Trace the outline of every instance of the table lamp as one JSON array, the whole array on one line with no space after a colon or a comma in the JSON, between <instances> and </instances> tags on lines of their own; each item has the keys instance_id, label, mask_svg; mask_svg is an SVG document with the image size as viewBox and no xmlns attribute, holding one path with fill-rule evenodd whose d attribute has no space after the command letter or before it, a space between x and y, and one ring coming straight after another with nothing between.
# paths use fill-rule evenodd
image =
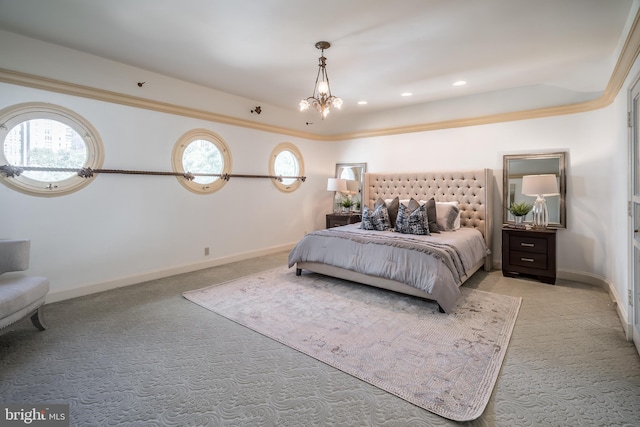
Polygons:
<instances>
[{"instance_id":1,"label":"table lamp","mask_svg":"<svg viewBox=\"0 0 640 427\"><path fill-rule=\"evenodd\" d=\"M532 224L534 228L539 228L543 229L547 227L549 222L548 210L546 205L545 196L558 195L559 193L557 179L556 175L552 174L544 174L540 175L529 175L523 176L522 189L522 194L537 197L532 211L533 217Z\"/></svg>"},{"instance_id":2,"label":"table lamp","mask_svg":"<svg viewBox=\"0 0 640 427\"><path fill-rule=\"evenodd\" d=\"M348 190L347 185L347 180L338 178L329 178L327 185L327 191L331 191L335 192L334 197L334 201L333 212L338 214L341 210L342 198L343 197L342 193L346 192Z\"/></svg>"}]
</instances>

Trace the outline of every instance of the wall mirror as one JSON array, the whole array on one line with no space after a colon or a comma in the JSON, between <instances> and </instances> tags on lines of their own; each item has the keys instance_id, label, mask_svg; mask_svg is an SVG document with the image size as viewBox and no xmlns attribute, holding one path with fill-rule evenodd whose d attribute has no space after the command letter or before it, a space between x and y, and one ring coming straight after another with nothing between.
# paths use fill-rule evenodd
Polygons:
<instances>
[{"instance_id":1,"label":"wall mirror","mask_svg":"<svg viewBox=\"0 0 640 427\"><path fill-rule=\"evenodd\" d=\"M336 163L336 173L334 177L347 180L347 193L344 195L350 198L354 205L352 209L358 212L362 212L362 193L364 185L364 175L366 171L366 163Z\"/></svg>"},{"instance_id":2,"label":"wall mirror","mask_svg":"<svg viewBox=\"0 0 640 427\"><path fill-rule=\"evenodd\" d=\"M545 196L547 206L549 214L549 228L566 228L566 210L565 205L566 183L566 152L553 153L510 155L503 155L503 224L514 223L514 217L509 211L510 204L524 202L533 204L536 197L522 194L522 177L526 175L555 174L558 180L559 195ZM531 213L525 217L525 223L531 223Z\"/></svg>"}]
</instances>

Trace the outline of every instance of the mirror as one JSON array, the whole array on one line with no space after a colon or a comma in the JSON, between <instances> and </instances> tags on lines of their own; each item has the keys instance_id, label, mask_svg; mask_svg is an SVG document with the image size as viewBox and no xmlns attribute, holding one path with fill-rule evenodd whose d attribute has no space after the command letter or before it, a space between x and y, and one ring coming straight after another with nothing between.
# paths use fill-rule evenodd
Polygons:
<instances>
[{"instance_id":1,"label":"mirror","mask_svg":"<svg viewBox=\"0 0 640 427\"><path fill-rule=\"evenodd\" d=\"M545 196L549 217L549 228L566 228L566 212L565 205L566 183L566 167L565 152L557 153L512 155L504 155L503 160L503 223L507 224L514 223L514 217L509 211L510 204L524 202L534 204L536 197L522 194L522 177L526 175L553 174L558 178L559 195ZM525 223L531 223L531 213L525 217Z\"/></svg>"},{"instance_id":2,"label":"mirror","mask_svg":"<svg viewBox=\"0 0 640 427\"><path fill-rule=\"evenodd\" d=\"M354 204L352 210L362 213L362 192L364 184L364 175L366 171L366 163L336 163L336 172L335 177L347 180L348 193L344 195L348 195Z\"/></svg>"}]
</instances>

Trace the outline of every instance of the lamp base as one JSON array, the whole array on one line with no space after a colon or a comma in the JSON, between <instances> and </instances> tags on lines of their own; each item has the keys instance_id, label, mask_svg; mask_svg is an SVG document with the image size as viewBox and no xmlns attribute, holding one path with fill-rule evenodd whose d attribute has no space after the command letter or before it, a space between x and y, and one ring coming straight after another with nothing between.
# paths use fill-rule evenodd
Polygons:
<instances>
[{"instance_id":1,"label":"lamp base","mask_svg":"<svg viewBox=\"0 0 640 427\"><path fill-rule=\"evenodd\" d=\"M547 228L548 224L548 212L545 199L539 194L533 206L532 213L533 218L532 221L532 227L535 229L543 229Z\"/></svg>"},{"instance_id":2,"label":"lamp base","mask_svg":"<svg viewBox=\"0 0 640 427\"><path fill-rule=\"evenodd\" d=\"M334 196L334 200L333 211L335 213L341 213L342 211L342 197L337 191Z\"/></svg>"}]
</instances>

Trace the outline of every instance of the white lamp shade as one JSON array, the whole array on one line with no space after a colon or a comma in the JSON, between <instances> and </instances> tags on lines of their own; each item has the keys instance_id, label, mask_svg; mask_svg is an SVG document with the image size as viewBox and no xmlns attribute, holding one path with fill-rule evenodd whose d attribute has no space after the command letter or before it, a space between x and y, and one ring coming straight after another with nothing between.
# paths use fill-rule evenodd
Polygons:
<instances>
[{"instance_id":1,"label":"white lamp shade","mask_svg":"<svg viewBox=\"0 0 640 427\"><path fill-rule=\"evenodd\" d=\"M347 192L350 194L357 194L359 191L359 185L358 181L352 180L348 180L346 181L347 187Z\"/></svg>"},{"instance_id":2,"label":"white lamp shade","mask_svg":"<svg viewBox=\"0 0 640 427\"><path fill-rule=\"evenodd\" d=\"M346 192L347 190L347 180L343 179L333 178L329 178L328 180L327 187L327 191L340 192Z\"/></svg>"},{"instance_id":3,"label":"white lamp shade","mask_svg":"<svg viewBox=\"0 0 640 427\"><path fill-rule=\"evenodd\" d=\"M529 175L523 176L522 190L522 194L532 196L536 196L540 195L544 196L557 195L559 194L557 179L556 175L552 174L545 174L541 175Z\"/></svg>"}]
</instances>

